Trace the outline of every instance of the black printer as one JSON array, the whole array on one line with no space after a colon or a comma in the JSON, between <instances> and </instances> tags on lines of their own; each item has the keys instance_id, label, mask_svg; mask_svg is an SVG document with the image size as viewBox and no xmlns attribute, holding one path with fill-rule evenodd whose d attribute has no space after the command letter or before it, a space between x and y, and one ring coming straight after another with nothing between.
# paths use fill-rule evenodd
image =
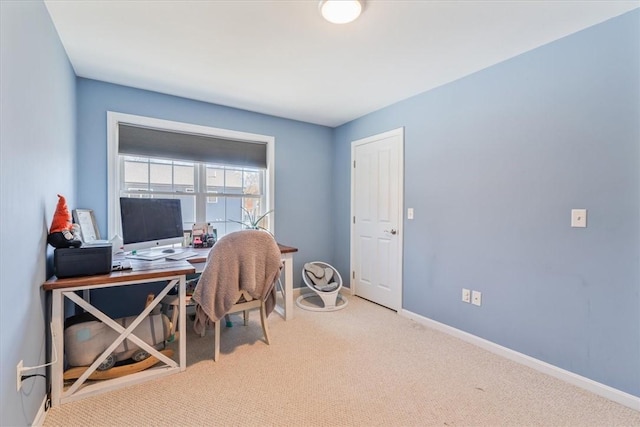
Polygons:
<instances>
[{"instance_id":1,"label":"black printer","mask_svg":"<svg viewBox=\"0 0 640 427\"><path fill-rule=\"evenodd\" d=\"M78 248L58 248L54 250L54 273L58 278L62 278L103 274L107 274L111 272L112 264L112 243L93 243L91 244L84 244Z\"/></svg>"}]
</instances>

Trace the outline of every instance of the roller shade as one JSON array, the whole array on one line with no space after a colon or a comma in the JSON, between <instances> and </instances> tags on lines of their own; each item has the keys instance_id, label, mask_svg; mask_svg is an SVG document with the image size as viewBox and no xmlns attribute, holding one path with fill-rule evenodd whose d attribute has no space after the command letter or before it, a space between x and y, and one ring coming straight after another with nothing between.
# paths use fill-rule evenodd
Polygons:
<instances>
[{"instance_id":1,"label":"roller shade","mask_svg":"<svg viewBox=\"0 0 640 427\"><path fill-rule=\"evenodd\" d=\"M119 154L172 159L249 167L267 168L267 144L265 143L225 139L206 135L185 133L142 127L119 123Z\"/></svg>"}]
</instances>

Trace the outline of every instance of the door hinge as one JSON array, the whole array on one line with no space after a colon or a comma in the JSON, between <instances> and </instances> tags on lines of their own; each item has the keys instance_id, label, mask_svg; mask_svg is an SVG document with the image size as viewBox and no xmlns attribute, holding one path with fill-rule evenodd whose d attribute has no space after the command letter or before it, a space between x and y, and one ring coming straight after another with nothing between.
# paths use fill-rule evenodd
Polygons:
<instances>
[{"instance_id":1,"label":"door hinge","mask_svg":"<svg viewBox=\"0 0 640 427\"><path fill-rule=\"evenodd\" d=\"M353 271L352 274L352 278L355 279L355 271Z\"/></svg>"},{"instance_id":2,"label":"door hinge","mask_svg":"<svg viewBox=\"0 0 640 427\"><path fill-rule=\"evenodd\" d=\"M353 224L357 223L356 222L356 219L354 215L353 217Z\"/></svg>"},{"instance_id":3,"label":"door hinge","mask_svg":"<svg viewBox=\"0 0 640 427\"><path fill-rule=\"evenodd\" d=\"M356 168L356 162L354 159L353 164L353 168Z\"/></svg>"}]
</instances>

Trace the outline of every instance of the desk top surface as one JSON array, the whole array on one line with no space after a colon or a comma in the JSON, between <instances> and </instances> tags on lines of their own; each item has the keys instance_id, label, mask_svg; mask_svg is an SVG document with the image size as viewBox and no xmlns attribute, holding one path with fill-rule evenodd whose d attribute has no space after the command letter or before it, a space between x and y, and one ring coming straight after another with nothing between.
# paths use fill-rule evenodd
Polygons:
<instances>
[{"instance_id":1,"label":"desk top surface","mask_svg":"<svg viewBox=\"0 0 640 427\"><path fill-rule=\"evenodd\" d=\"M198 263L202 263L206 262L207 257L211 248L186 248L198 253L198 255L187 259L185 259L189 262L193 264ZM293 247L284 245L278 243L281 254L294 253L298 251L298 248Z\"/></svg>"},{"instance_id":2,"label":"desk top surface","mask_svg":"<svg viewBox=\"0 0 640 427\"><path fill-rule=\"evenodd\" d=\"M47 291L65 288L97 285L102 284L118 283L132 281L143 281L147 279L160 279L172 276L177 276L190 274L194 274L196 270L192 264L205 263L211 248L188 248L200 254L185 260L175 261L162 260L152 261L129 260L133 266L131 270L113 271L109 274L64 278L53 277L43 283L43 289ZM298 252L297 248L279 244L278 245L282 254ZM118 260L117 256L114 260Z\"/></svg>"},{"instance_id":3,"label":"desk top surface","mask_svg":"<svg viewBox=\"0 0 640 427\"><path fill-rule=\"evenodd\" d=\"M145 263L149 263L149 261L142 261L132 260L132 269L119 271L113 271L109 274L62 278L52 277L43 284L43 289L47 291L65 288L88 286L103 284L114 284L131 281L152 281L152 279L164 280L168 277L185 275L195 273L195 269L193 265L185 260L168 262L166 261L153 261L159 268L147 268ZM139 269L142 265L144 269Z\"/></svg>"}]
</instances>

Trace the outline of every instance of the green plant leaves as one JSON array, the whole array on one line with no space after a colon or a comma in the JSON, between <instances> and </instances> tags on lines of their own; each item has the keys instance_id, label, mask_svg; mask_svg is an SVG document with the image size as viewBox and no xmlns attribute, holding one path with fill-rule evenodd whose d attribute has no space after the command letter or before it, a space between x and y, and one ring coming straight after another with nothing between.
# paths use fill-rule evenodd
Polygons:
<instances>
[{"instance_id":1,"label":"green plant leaves","mask_svg":"<svg viewBox=\"0 0 640 427\"><path fill-rule=\"evenodd\" d=\"M264 230L272 234L268 229L258 224L269 214L274 210L270 210L263 214L257 217L256 216L255 212L249 212L246 208L242 207L240 208L245 212L247 219L243 221L239 221L231 219L229 219L226 221L237 223L243 225L247 229L259 229Z\"/></svg>"}]
</instances>

